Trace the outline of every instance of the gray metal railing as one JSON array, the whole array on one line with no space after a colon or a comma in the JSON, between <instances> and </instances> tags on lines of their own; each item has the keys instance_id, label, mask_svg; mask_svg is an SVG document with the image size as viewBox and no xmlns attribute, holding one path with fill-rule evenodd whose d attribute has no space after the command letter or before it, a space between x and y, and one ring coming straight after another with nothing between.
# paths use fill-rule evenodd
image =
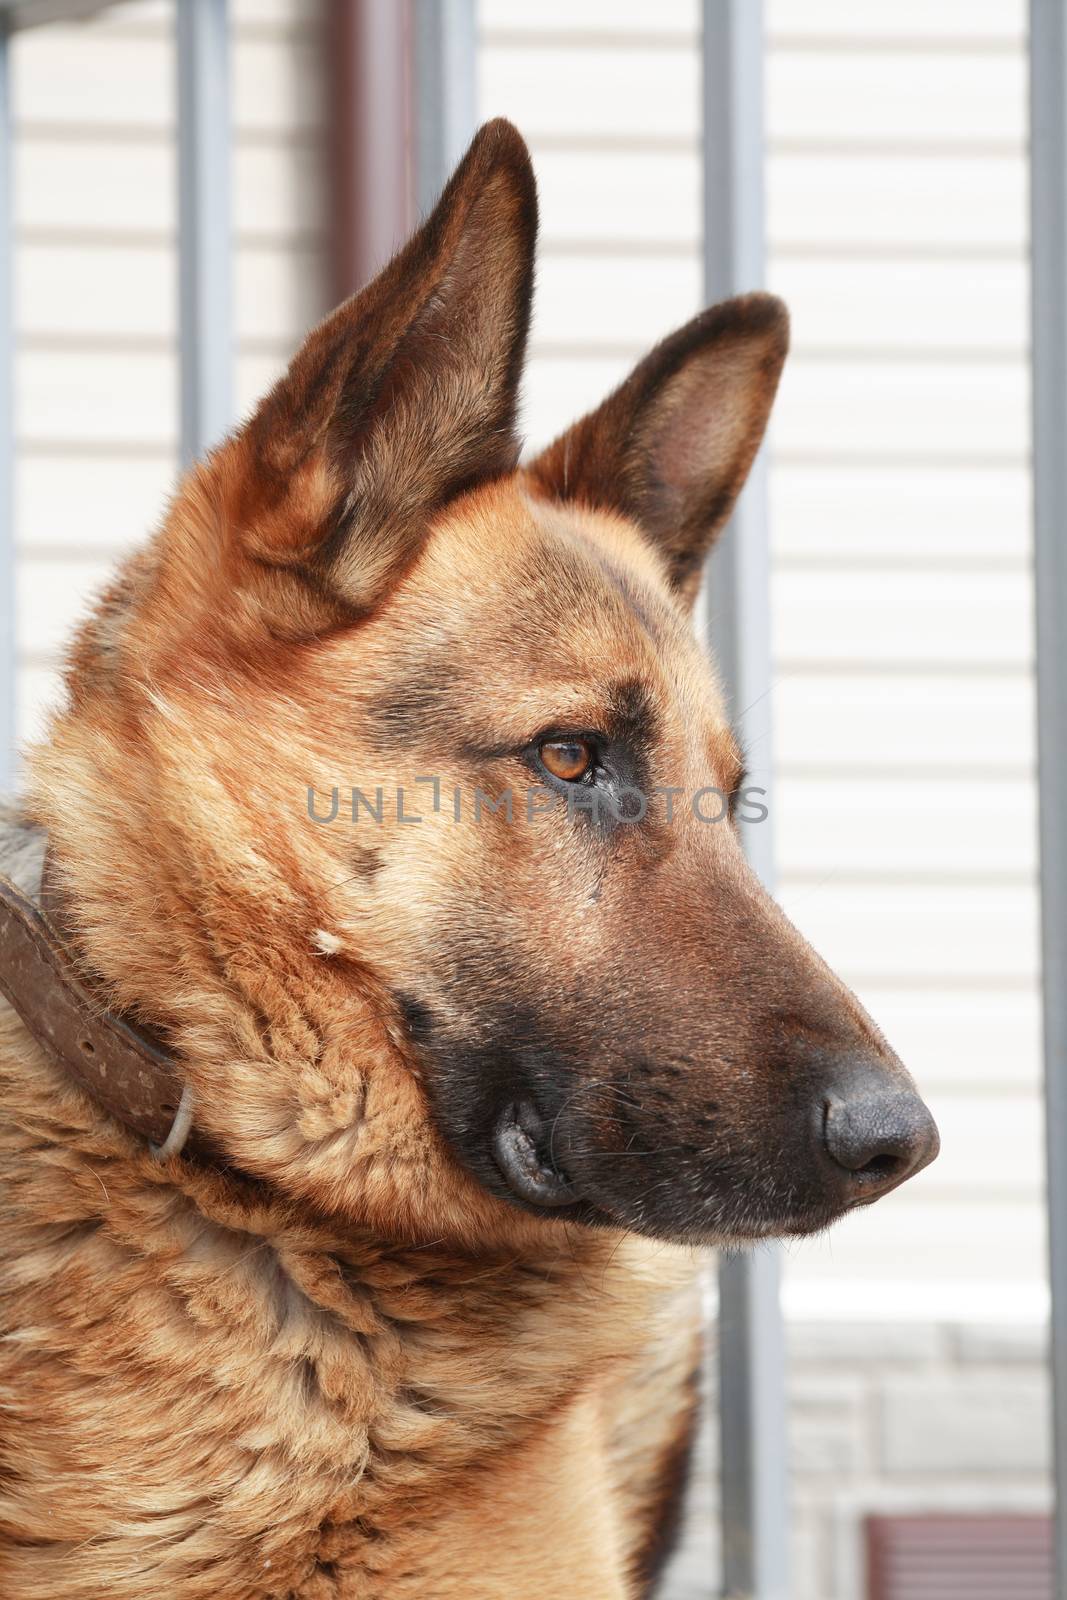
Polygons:
<instances>
[{"instance_id":1,"label":"gray metal railing","mask_svg":"<svg viewBox=\"0 0 1067 1600\"><path fill-rule=\"evenodd\" d=\"M180 448L182 465L188 465L223 436L233 421L233 376L230 53L228 0L176 0L176 20L179 197L178 235L179 257L181 429Z\"/></svg>"},{"instance_id":2,"label":"gray metal railing","mask_svg":"<svg viewBox=\"0 0 1067 1600\"><path fill-rule=\"evenodd\" d=\"M475 0L413 0L414 164L416 210L420 217L429 211L468 144L477 123L477 9Z\"/></svg>"},{"instance_id":3,"label":"gray metal railing","mask_svg":"<svg viewBox=\"0 0 1067 1600\"><path fill-rule=\"evenodd\" d=\"M789 1576L785 1354L779 1295L779 1254L772 1246L721 1258L719 1270L718 1375L723 1595L761 1600L789 1600ZM703 0L704 290L707 304L763 286L765 273L762 0ZM771 782L771 693L770 570L765 457L761 453L711 561L705 593L705 614L734 720L740 732L752 781L768 790ZM753 866L769 890L774 887L774 841L770 825L747 829L744 846Z\"/></svg>"},{"instance_id":4,"label":"gray metal railing","mask_svg":"<svg viewBox=\"0 0 1067 1600\"><path fill-rule=\"evenodd\" d=\"M1067 7L1064 0L1030 0L1030 30L1032 423L1034 502L1034 548L1042 928L1042 968L1050 1278L1052 1313L1053 1425L1057 1495L1055 1555L1057 1596L1067 1600L1067 1512L1062 1493L1067 1477L1067 1166L1063 1163L1067 1147Z\"/></svg>"}]
</instances>

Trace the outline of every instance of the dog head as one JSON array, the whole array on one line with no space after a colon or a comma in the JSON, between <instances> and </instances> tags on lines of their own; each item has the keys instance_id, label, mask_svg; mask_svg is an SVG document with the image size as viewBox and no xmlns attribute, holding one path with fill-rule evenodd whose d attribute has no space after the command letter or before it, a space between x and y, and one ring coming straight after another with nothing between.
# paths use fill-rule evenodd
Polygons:
<instances>
[{"instance_id":1,"label":"dog head","mask_svg":"<svg viewBox=\"0 0 1067 1600\"><path fill-rule=\"evenodd\" d=\"M78 914L86 957L120 1004L166 1029L185 1060L200 1120L239 1166L318 1206L410 1235L502 1236L576 1219L699 1242L808 1232L886 1191L934 1156L937 1133L909 1078L865 1012L785 919L746 864L733 814L746 803L741 752L690 616L704 557L734 503L764 431L788 343L785 309L759 293L710 309L659 345L605 403L522 469L514 416L531 300L536 201L527 150L507 123L480 132L429 220L373 284L319 326L249 422L186 480L161 534L106 595L72 653L69 705L36 763L37 796Z\"/></svg>"}]
</instances>

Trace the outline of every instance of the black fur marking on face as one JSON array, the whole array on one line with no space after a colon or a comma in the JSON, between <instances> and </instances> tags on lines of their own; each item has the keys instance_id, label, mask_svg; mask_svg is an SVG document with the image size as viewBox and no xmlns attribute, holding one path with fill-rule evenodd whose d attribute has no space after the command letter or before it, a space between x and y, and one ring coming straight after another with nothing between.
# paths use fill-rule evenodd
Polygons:
<instances>
[{"instance_id":1,"label":"black fur marking on face","mask_svg":"<svg viewBox=\"0 0 1067 1600\"><path fill-rule=\"evenodd\" d=\"M666 619L666 609L661 600L658 607L663 615L659 620L654 616L650 604L653 597L647 590L643 590L629 575L618 568L605 556L596 550L590 549L600 571L606 576L637 620L653 640L657 642L662 638L664 630L661 622Z\"/></svg>"},{"instance_id":2,"label":"black fur marking on face","mask_svg":"<svg viewBox=\"0 0 1067 1600\"><path fill-rule=\"evenodd\" d=\"M639 678L619 681L609 691L602 723L610 740L599 749L600 768L595 782L604 802L590 818L602 836L609 837L627 829L642 827L651 794L653 761L652 754L658 734L659 719L648 687Z\"/></svg>"},{"instance_id":3,"label":"black fur marking on face","mask_svg":"<svg viewBox=\"0 0 1067 1600\"><path fill-rule=\"evenodd\" d=\"M368 713L367 730L376 751L389 752L433 744L435 732L439 737L457 709L457 682L454 661L441 654L424 659L411 675L390 688Z\"/></svg>"},{"instance_id":4,"label":"black fur marking on face","mask_svg":"<svg viewBox=\"0 0 1067 1600\"><path fill-rule=\"evenodd\" d=\"M562 728L547 731L520 753L539 785L558 794L566 805L569 817L575 822L589 827L604 840L614 837L621 829L641 826L648 812L650 766L644 737L610 737L598 731ZM577 738L590 744L594 753L594 764L581 778L571 781L557 777L543 762L540 751L546 740ZM604 719L610 725L617 720L610 715Z\"/></svg>"},{"instance_id":5,"label":"black fur marking on face","mask_svg":"<svg viewBox=\"0 0 1067 1600\"><path fill-rule=\"evenodd\" d=\"M659 718L647 685L638 678L618 682L610 692L608 707L608 730L614 737L633 751L635 758L642 757L647 761L658 732Z\"/></svg>"},{"instance_id":6,"label":"black fur marking on face","mask_svg":"<svg viewBox=\"0 0 1067 1600\"><path fill-rule=\"evenodd\" d=\"M558 1147L557 1121L576 1085L574 1065L544 1038L533 1014L522 1007L496 1003L474 1028L453 1027L435 1018L429 1008L415 996L397 992L394 997L421 1057L434 1120L453 1153L483 1187L521 1209L539 1213L544 1207L523 1200L505 1179L493 1154L495 1135L508 1108L523 1101L533 1108L545 1133L544 1159L565 1167L565 1152ZM578 1197L570 1203L552 1205L553 1216L593 1224L604 1220L592 1205Z\"/></svg>"},{"instance_id":7,"label":"black fur marking on face","mask_svg":"<svg viewBox=\"0 0 1067 1600\"><path fill-rule=\"evenodd\" d=\"M412 1040L417 1045L429 1045L432 1041L435 1030L435 1019L429 1008L417 997L401 992L395 992L394 999Z\"/></svg>"}]
</instances>

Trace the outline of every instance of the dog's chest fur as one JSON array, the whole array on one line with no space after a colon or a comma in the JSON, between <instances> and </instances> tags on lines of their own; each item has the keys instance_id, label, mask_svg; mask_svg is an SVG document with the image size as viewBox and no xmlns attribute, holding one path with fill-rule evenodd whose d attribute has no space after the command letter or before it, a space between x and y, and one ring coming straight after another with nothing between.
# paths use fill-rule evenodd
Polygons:
<instances>
[{"instance_id":1,"label":"dog's chest fur","mask_svg":"<svg viewBox=\"0 0 1067 1600\"><path fill-rule=\"evenodd\" d=\"M439 1249L400 1250L355 1242L284 1209L256 1190L192 1168L179 1189L147 1158L123 1156L119 1135L91 1133L92 1110L78 1093L67 1094L6 1007L0 1025L0 1076L13 1117L0 1132L5 1227L0 1232L0 1264L7 1289L0 1366L6 1416L0 1448L0 1519L7 1530L0 1587L8 1600L142 1596L150 1589L178 1600L306 1597L534 1594L547 1530L574 1566L561 1591L619 1597L634 1592L623 1576L645 1529L638 1482L679 1429L678 1370L692 1355L687 1324L663 1293L670 1267L656 1247L583 1237L542 1262L467 1260ZM638 1369L637 1354L651 1335L657 1363ZM680 1261L672 1276L682 1286L691 1270Z\"/></svg>"}]
</instances>

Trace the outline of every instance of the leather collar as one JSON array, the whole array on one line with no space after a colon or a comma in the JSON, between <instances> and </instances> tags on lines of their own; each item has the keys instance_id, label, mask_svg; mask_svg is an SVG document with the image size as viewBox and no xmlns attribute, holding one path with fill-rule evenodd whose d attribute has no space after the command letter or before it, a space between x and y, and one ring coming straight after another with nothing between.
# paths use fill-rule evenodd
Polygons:
<instances>
[{"instance_id":1,"label":"leather collar","mask_svg":"<svg viewBox=\"0 0 1067 1600\"><path fill-rule=\"evenodd\" d=\"M202 1155L210 1154L206 1144L191 1131L192 1095L182 1078L178 1058L144 1027L106 1009L78 971L72 940L71 922L46 851L37 894L0 871L0 989L41 1048L102 1107L127 1128L149 1140L155 1154L163 1159L184 1149Z\"/></svg>"}]
</instances>

